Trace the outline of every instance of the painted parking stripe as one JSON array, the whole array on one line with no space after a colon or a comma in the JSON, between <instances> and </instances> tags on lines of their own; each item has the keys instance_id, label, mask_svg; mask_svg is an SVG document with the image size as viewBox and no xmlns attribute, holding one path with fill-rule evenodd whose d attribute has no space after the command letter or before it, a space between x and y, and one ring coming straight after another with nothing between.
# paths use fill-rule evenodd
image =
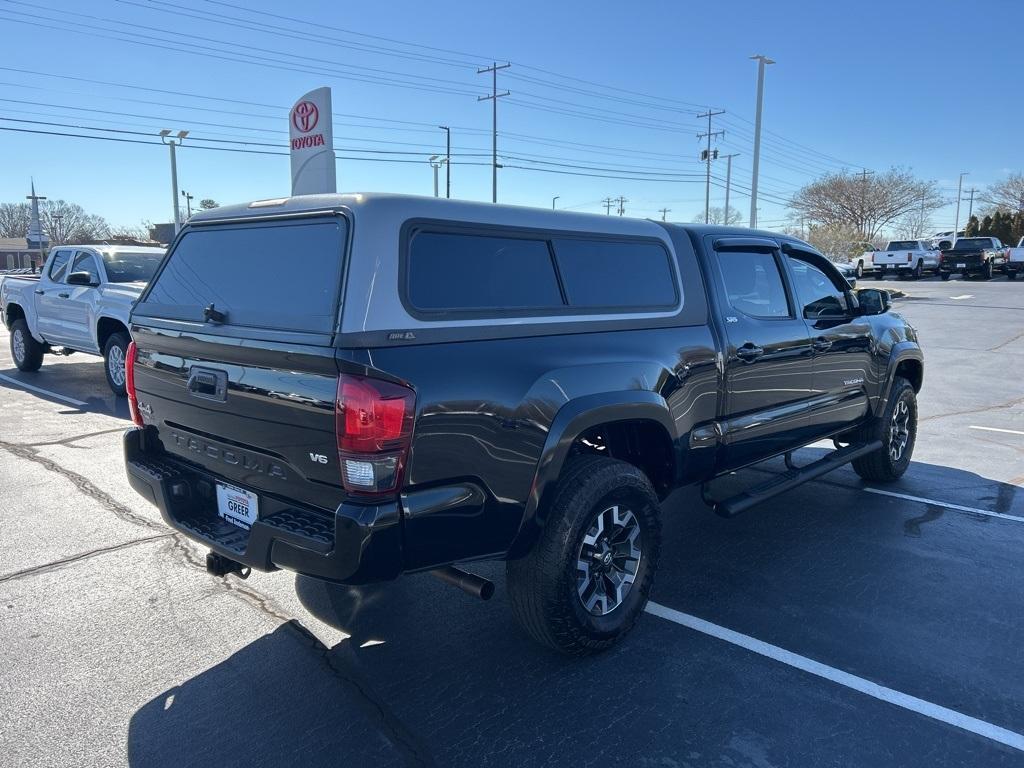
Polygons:
<instances>
[{"instance_id":1,"label":"painted parking stripe","mask_svg":"<svg viewBox=\"0 0 1024 768\"><path fill-rule=\"evenodd\" d=\"M905 494L866 487L861 490L871 493L942 507L949 509L1014 521L1024 523L1024 517L1010 515L972 507Z\"/></svg>"},{"instance_id":2,"label":"painted parking stripe","mask_svg":"<svg viewBox=\"0 0 1024 768\"><path fill-rule=\"evenodd\" d=\"M965 294L967 295L951 296L950 299L953 300L964 300L974 298L974 296L969 294Z\"/></svg>"},{"instance_id":3,"label":"painted parking stripe","mask_svg":"<svg viewBox=\"0 0 1024 768\"><path fill-rule=\"evenodd\" d=\"M1024 436L1024 431L1000 428L970 425L968 428L976 430L1004 433Z\"/></svg>"},{"instance_id":4,"label":"painted parking stripe","mask_svg":"<svg viewBox=\"0 0 1024 768\"><path fill-rule=\"evenodd\" d=\"M987 738L1015 749L1024 752L1024 735L881 685L757 639L650 601L645 610L651 614L835 683L885 702Z\"/></svg>"},{"instance_id":5,"label":"painted parking stripe","mask_svg":"<svg viewBox=\"0 0 1024 768\"><path fill-rule=\"evenodd\" d=\"M73 398L31 385L17 379L1 374L0 375L0 380L8 382L24 389L32 391L53 398L63 401L78 407L85 407L88 403Z\"/></svg>"}]
</instances>

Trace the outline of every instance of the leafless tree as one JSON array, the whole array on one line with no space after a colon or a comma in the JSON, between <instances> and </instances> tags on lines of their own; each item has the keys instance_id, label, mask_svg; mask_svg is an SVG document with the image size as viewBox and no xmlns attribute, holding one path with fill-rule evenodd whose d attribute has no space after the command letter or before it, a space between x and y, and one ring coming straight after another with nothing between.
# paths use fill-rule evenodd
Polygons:
<instances>
[{"instance_id":1,"label":"leafless tree","mask_svg":"<svg viewBox=\"0 0 1024 768\"><path fill-rule=\"evenodd\" d=\"M865 244L861 242L860 231L855 227L843 224L833 224L829 225L810 225L803 238L824 255L834 261L845 262L865 251Z\"/></svg>"},{"instance_id":2,"label":"leafless tree","mask_svg":"<svg viewBox=\"0 0 1024 768\"><path fill-rule=\"evenodd\" d=\"M709 207L709 214L708 223L719 225L737 225L742 222L743 217L739 210L730 205L727 218L723 207L713 206ZM700 212L694 216L693 222L697 223L704 223L704 213Z\"/></svg>"},{"instance_id":3,"label":"leafless tree","mask_svg":"<svg viewBox=\"0 0 1024 768\"><path fill-rule=\"evenodd\" d=\"M809 224L820 226L852 226L863 240L873 240L887 227L906 215L924 210L924 216L940 208L945 204L934 183L917 179L908 170L894 168L886 172L866 175L840 173L827 175L807 185L797 192L791 202L791 208Z\"/></svg>"},{"instance_id":4,"label":"leafless tree","mask_svg":"<svg viewBox=\"0 0 1024 768\"><path fill-rule=\"evenodd\" d=\"M11 238L25 237L30 223L31 210L28 203L1 203L0 208L0 237Z\"/></svg>"},{"instance_id":5,"label":"leafless tree","mask_svg":"<svg viewBox=\"0 0 1024 768\"><path fill-rule=\"evenodd\" d=\"M1024 211L1024 173L1011 174L1005 179L989 186L977 199L985 206L980 210L984 214L989 214L999 210L1003 212L1015 213L1019 211Z\"/></svg>"},{"instance_id":6,"label":"leafless tree","mask_svg":"<svg viewBox=\"0 0 1024 768\"><path fill-rule=\"evenodd\" d=\"M45 200L40 205L40 215L43 231L49 235L51 244L84 243L104 239L109 235L110 227L102 217L88 213L79 205L61 200Z\"/></svg>"}]
</instances>

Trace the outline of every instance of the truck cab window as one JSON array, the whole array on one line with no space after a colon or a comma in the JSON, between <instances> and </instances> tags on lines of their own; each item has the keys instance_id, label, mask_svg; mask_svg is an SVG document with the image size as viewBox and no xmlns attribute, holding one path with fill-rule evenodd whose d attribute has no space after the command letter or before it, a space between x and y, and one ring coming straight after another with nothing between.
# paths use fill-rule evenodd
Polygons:
<instances>
[{"instance_id":1,"label":"truck cab window","mask_svg":"<svg viewBox=\"0 0 1024 768\"><path fill-rule=\"evenodd\" d=\"M793 274L795 290L804 318L839 317L847 316L849 308L844 290L835 285L828 275L820 269L805 261L791 256L788 259Z\"/></svg>"},{"instance_id":2,"label":"truck cab window","mask_svg":"<svg viewBox=\"0 0 1024 768\"><path fill-rule=\"evenodd\" d=\"M720 251L719 260L728 299L733 308L749 316L757 318L779 318L791 316L781 276L774 256L771 252Z\"/></svg>"},{"instance_id":3,"label":"truck cab window","mask_svg":"<svg viewBox=\"0 0 1024 768\"><path fill-rule=\"evenodd\" d=\"M84 252L79 252L74 261L69 274L77 272L87 272L90 276L91 281L97 283L101 282L97 266L95 260L91 254Z\"/></svg>"},{"instance_id":4,"label":"truck cab window","mask_svg":"<svg viewBox=\"0 0 1024 768\"><path fill-rule=\"evenodd\" d=\"M70 251L58 251L50 267L49 274L49 278L54 282L61 282L64 277L70 256Z\"/></svg>"}]
</instances>

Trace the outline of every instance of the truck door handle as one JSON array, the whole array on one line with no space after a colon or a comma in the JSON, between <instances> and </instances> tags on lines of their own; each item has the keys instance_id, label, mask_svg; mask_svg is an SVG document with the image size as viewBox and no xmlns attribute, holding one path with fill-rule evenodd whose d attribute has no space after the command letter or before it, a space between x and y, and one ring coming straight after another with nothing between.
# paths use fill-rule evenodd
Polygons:
<instances>
[{"instance_id":1,"label":"truck door handle","mask_svg":"<svg viewBox=\"0 0 1024 768\"><path fill-rule=\"evenodd\" d=\"M764 349L750 342L747 342L736 350L736 356L745 362L753 362L759 358L764 354Z\"/></svg>"},{"instance_id":2,"label":"truck door handle","mask_svg":"<svg viewBox=\"0 0 1024 768\"><path fill-rule=\"evenodd\" d=\"M45 293L46 292L40 289L35 289L34 293L38 295L44 295Z\"/></svg>"},{"instance_id":3,"label":"truck door handle","mask_svg":"<svg viewBox=\"0 0 1024 768\"><path fill-rule=\"evenodd\" d=\"M60 293L57 295L61 298L69 298L69 293L62 293L64 292Z\"/></svg>"},{"instance_id":4,"label":"truck door handle","mask_svg":"<svg viewBox=\"0 0 1024 768\"><path fill-rule=\"evenodd\" d=\"M829 350L833 342L823 337L819 337L813 341L812 347L815 351L822 352Z\"/></svg>"}]
</instances>

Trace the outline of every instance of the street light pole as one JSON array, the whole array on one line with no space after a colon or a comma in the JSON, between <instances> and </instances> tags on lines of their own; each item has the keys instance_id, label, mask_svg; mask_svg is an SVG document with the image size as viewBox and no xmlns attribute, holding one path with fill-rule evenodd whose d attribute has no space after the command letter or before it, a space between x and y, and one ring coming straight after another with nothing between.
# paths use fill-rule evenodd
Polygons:
<instances>
[{"instance_id":1,"label":"street light pole","mask_svg":"<svg viewBox=\"0 0 1024 768\"><path fill-rule=\"evenodd\" d=\"M963 177L970 174L968 172L962 172L959 174L956 213L955 223L952 238L952 244L955 246L958 235L959 227L959 219L960 205L962 193L962 185Z\"/></svg>"},{"instance_id":2,"label":"street light pole","mask_svg":"<svg viewBox=\"0 0 1024 768\"><path fill-rule=\"evenodd\" d=\"M766 65L775 63L775 61L763 55L758 54L749 58L758 61L758 82L757 89L753 161L751 189L750 227L755 228L757 224L757 201L759 166L763 100L764 76Z\"/></svg>"},{"instance_id":3,"label":"street light pole","mask_svg":"<svg viewBox=\"0 0 1024 768\"><path fill-rule=\"evenodd\" d=\"M171 167L172 192L174 223L174 230L176 235L181 229L179 202L179 194L177 178L176 157L176 146L180 144L188 135L189 131L178 131L174 138L171 137L172 131L168 129L160 130L161 141L169 146Z\"/></svg>"},{"instance_id":4,"label":"street light pole","mask_svg":"<svg viewBox=\"0 0 1024 768\"><path fill-rule=\"evenodd\" d=\"M430 157L429 162L433 170L433 178L434 196L435 198L439 197L438 173L441 163L437 162L439 155L434 155Z\"/></svg>"},{"instance_id":5,"label":"street light pole","mask_svg":"<svg viewBox=\"0 0 1024 768\"><path fill-rule=\"evenodd\" d=\"M450 194L451 190L450 183L451 147L451 134L449 126L437 126L446 132L446 199L450 199Z\"/></svg>"},{"instance_id":6,"label":"street light pole","mask_svg":"<svg viewBox=\"0 0 1024 768\"><path fill-rule=\"evenodd\" d=\"M182 197L185 198L187 207L187 220L191 218L191 201L195 197L183 190L181 192Z\"/></svg>"},{"instance_id":7,"label":"street light pole","mask_svg":"<svg viewBox=\"0 0 1024 768\"><path fill-rule=\"evenodd\" d=\"M561 198L559 197L561 196L554 196L552 199L552 210L556 210L556 201Z\"/></svg>"}]
</instances>

